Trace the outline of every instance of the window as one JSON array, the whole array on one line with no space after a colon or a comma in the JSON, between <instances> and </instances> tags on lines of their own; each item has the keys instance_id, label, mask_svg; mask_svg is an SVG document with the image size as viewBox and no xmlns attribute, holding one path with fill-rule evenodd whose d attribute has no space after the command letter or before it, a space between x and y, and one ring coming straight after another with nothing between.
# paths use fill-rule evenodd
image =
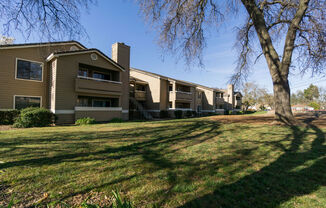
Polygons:
<instances>
[{"instance_id":1,"label":"window","mask_svg":"<svg viewBox=\"0 0 326 208\"><path fill-rule=\"evenodd\" d=\"M93 104L92 106L95 107L112 107L111 100L107 99L100 100L96 99L94 99L92 100Z\"/></svg>"},{"instance_id":2,"label":"window","mask_svg":"<svg viewBox=\"0 0 326 208\"><path fill-rule=\"evenodd\" d=\"M42 63L33 62L24 60L17 59L16 68L16 78L20 79L33 80L38 81L42 81L42 77L43 65Z\"/></svg>"},{"instance_id":3,"label":"window","mask_svg":"<svg viewBox=\"0 0 326 208\"><path fill-rule=\"evenodd\" d=\"M241 100L241 97L237 96L236 99L237 100Z\"/></svg>"},{"instance_id":4,"label":"window","mask_svg":"<svg viewBox=\"0 0 326 208\"><path fill-rule=\"evenodd\" d=\"M173 86L171 85L169 85L169 91L173 91Z\"/></svg>"},{"instance_id":5,"label":"window","mask_svg":"<svg viewBox=\"0 0 326 208\"><path fill-rule=\"evenodd\" d=\"M93 78L105 80L111 80L111 74L106 74L97 72L93 72Z\"/></svg>"},{"instance_id":6,"label":"window","mask_svg":"<svg viewBox=\"0 0 326 208\"><path fill-rule=\"evenodd\" d=\"M87 97L83 97L79 96L77 100L77 106L85 107L90 106L88 101L89 101Z\"/></svg>"},{"instance_id":7,"label":"window","mask_svg":"<svg viewBox=\"0 0 326 208\"><path fill-rule=\"evenodd\" d=\"M202 96L202 92L198 92L198 97L200 100Z\"/></svg>"},{"instance_id":8,"label":"window","mask_svg":"<svg viewBox=\"0 0 326 208\"><path fill-rule=\"evenodd\" d=\"M181 85L177 85L176 89L177 87L177 91L186 92L191 92L191 88L189 86Z\"/></svg>"},{"instance_id":9,"label":"window","mask_svg":"<svg viewBox=\"0 0 326 208\"><path fill-rule=\"evenodd\" d=\"M77 102L77 106L82 107L119 107L119 98L113 98L97 97L79 96L78 97Z\"/></svg>"},{"instance_id":10,"label":"window","mask_svg":"<svg viewBox=\"0 0 326 208\"><path fill-rule=\"evenodd\" d=\"M136 85L136 90L139 91L145 91L145 86L143 85Z\"/></svg>"},{"instance_id":11,"label":"window","mask_svg":"<svg viewBox=\"0 0 326 208\"><path fill-rule=\"evenodd\" d=\"M172 108L172 102L169 102L169 108Z\"/></svg>"},{"instance_id":12,"label":"window","mask_svg":"<svg viewBox=\"0 0 326 208\"><path fill-rule=\"evenodd\" d=\"M82 77L86 77L93 78L101 80L115 81L119 82L120 80L120 72L118 71L98 67L84 64L79 64L78 76Z\"/></svg>"},{"instance_id":13,"label":"window","mask_svg":"<svg viewBox=\"0 0 326 208\"><path fill-rule=\"evenodd\" d=\"M88 70L83 68L80 68L78 72L78 75L84 77L88 77Z\"/></svg>"},{"instance_id":14,"label":"window","mask_svg":"<svg viewBox=\"0 0 326 208\"><path fill-rule=\"evenodd\" d=\"M176 108L187 109L191 108L190 107L190 103L176 103Z\"/></svg>"},{"instance_id":15,"label":"window","mask_svg":"<svg viewBox=\"0 0 326 208\"><path fill-rule=\"evenodd\" d=\"M36 97L20 96L16 96L15 95L14 100L15 109L19 109L18 110L29 107L41 107L41 97Z\"/></svg>"}]
</instances>

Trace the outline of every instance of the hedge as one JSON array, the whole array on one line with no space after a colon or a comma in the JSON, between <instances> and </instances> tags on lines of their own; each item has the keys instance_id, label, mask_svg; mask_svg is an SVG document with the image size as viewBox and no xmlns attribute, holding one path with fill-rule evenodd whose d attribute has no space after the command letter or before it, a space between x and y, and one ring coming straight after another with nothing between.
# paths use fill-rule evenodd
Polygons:
<instances>
[{"instance_id":1,"label":"hedge","mask_svg":"<svg viewBox=\"0 0 326 208\"><path fill-rule=\"evenodd\" d=\"M14 123L14 127L19 128L39 127L43 127L48 126L54 123L55 121L55 117L53 113L47 109L43 108L41 108L29 107L22 110L21 111L20 116L16 118Z\"/></svg>"},{"instance_id":2,"label":"hedge","mask_svg":"<svg viewBox=\"0 0 326 208\"><path fill-rule=\"evenodd\" d=\"M8 110L4 111L0 111L0 125L12 125L17 117L19 116L20 112L19 110Z\"/></svg>"}]
</instances>

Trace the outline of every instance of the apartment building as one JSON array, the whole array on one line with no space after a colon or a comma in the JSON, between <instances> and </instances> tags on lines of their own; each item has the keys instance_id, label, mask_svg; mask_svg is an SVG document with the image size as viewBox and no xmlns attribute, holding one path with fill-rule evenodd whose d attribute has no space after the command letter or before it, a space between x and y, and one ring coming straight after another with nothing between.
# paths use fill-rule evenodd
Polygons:
<instances>
[{"instance_id":1,"label":"apartment building","mask_svg":"<svg viewBox=\"0 0 326 208\"><path fill-rule=\"evenodd\" d=\"M112 59L97 49L88 49L81 44L75 41L68 41L64 42L55 42L47 43L6 45L0 46L0 110L13 109L21 109L30 106L49 108L58 118L57 123L72 123L76 120L83 117L92 117L99 121L106 121L116 117L128 120L129 100L129 83L130 47L122 43L116 43L112 45Z\"/></svg>"},{"instance_id":2,"label":"apartment building","mask_svg":"<svg viewBox=\"0 0 326 208\"><path fill-rule=\"evenodd\" d=\"M234 92L234 85L228 85L228 89L220 89L212 88L185 81L175 79L146 71L141 69L131 68L130 71L132 93L131 94L131 99L135 99L134 104L144 111L150 112L153 117L158 116L160 111L165 110L172 112L176 110L189 111L195 111L202 114L209 113L218 113L223 114L225 110L236 110L241 109L241 102L242 96L240 92Z\"/></svg>"},{"instance_id":3,"label":"apartment building","mask_svg":"<svg viewBox=\"0 0 326 208\"><path fill-rule=\"evenodd\" d=\"M147 119L158 117L161 111L169 111L171 116L175 110L194 111L201 113L224 113L224 110L231 110L241 108L241 93L235 92L233 85L229 85L227 89L216 89L164 76L135 68L130 68L130 47L122 43L116 43L112 45L112 59L97 49L89 49L75 41L45 43L4 45L0 46L0 110L15 109L22 109L30 106L47 108L57 115L57 123L74 123L78 118L89 117L94 118L98 121L107 121L113 118L129 119L129 111L141 111Z\"/></svg>"}]
</instances>

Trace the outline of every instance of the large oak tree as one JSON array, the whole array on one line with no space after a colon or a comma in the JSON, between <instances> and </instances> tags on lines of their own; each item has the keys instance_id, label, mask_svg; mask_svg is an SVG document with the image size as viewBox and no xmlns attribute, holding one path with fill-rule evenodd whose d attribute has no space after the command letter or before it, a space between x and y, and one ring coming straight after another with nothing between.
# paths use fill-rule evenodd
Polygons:
<instances>
[{"instance_id":1,"label":"large oak tree","mask_svg":"<svg viewBox=\"0 0 326 208\"><path fill-rule=\"evenodd\" d=\"M290 90L288 78L295 57L295 65L300 67L301 71L304 72L309 69L315 74L321 73L325 66L326 52L326 6L324 0L231 0L224 1L218 0L138 0L142 12L153 25L157 25L160 32L160 42L162 46L176 52L181 52L188 63L198 60L200 64L202 57L202 53L205 46L205 34L212 28L217 28L224 22L237 12L239 13L241 19L246 20L244 25L238 31L238 36L237 44L239 47L238 62L236 71L233 77L233 81L238 81L247 76L252 63L251 59L255 53L255 42L258 42L260 53L265 57L273 83L275 110L275 118L287 124L291 125L296 123L291 110L290 101ZM274 43L283 44L283 49L280 53ZM242 8L246 12L238 12Z\"/></svg>"}]
</instances>

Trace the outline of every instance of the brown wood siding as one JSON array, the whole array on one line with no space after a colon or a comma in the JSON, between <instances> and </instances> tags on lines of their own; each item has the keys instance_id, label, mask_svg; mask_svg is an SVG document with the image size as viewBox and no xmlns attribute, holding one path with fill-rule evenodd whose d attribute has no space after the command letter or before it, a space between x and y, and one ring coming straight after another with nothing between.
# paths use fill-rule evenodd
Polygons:
<instances>
[{"instance_id":1,"label":"brown wood siding","mask_svg":"<svg viewBox=\"0 0 326 208\"><path fill-rule=\"evenodd\" d=\"M26 48L4 49L0 49L0 109L13 109L13 96L15 95L38 96L42 96L42 107L48 107L48 72L49 68L45 60L51 52L60 51L68 51L73 44L68 44L63 46L56 46L34 47ZM16 62L16 58L19 58L43 63L43 82L39 82L26 80L21 80L15 79Z\"/></svg>"},{"instance_id":2,"label":"brown wood siding","mask_svg":"<svg viewBox=\"0 0 326 208\"><path fill-rule=\"evenodd\" d=\"M121 111L76 111L75 114L75 120L77 120L81 118L89 117L93 118L97 121L109 121L113 119L114 118L121 118L122 116L122 115Z\"/></svg>"},{"instance_id":3,"label":"brown wood siding","mask_svg":"<svg viewBox=\"0 0 326 208\"><path fill-rule=\"evenodd\" d=\"M90 65L117 71L121 72L119 69L98 55L98 60L94 61L90 59L90 53L85 54L73 55L66 56L62 56L57 58L57 66L56 89L56 110L73 110L76 105L77 98L78 96L78 92L76 92L76 80L78 73L79 63ZM89 94L91 93L88 91L86 92ZM130 84L128 83L122 83L125 84ZM93 94L96 95L96 93Z\"/></svg>"}]
</instances>

